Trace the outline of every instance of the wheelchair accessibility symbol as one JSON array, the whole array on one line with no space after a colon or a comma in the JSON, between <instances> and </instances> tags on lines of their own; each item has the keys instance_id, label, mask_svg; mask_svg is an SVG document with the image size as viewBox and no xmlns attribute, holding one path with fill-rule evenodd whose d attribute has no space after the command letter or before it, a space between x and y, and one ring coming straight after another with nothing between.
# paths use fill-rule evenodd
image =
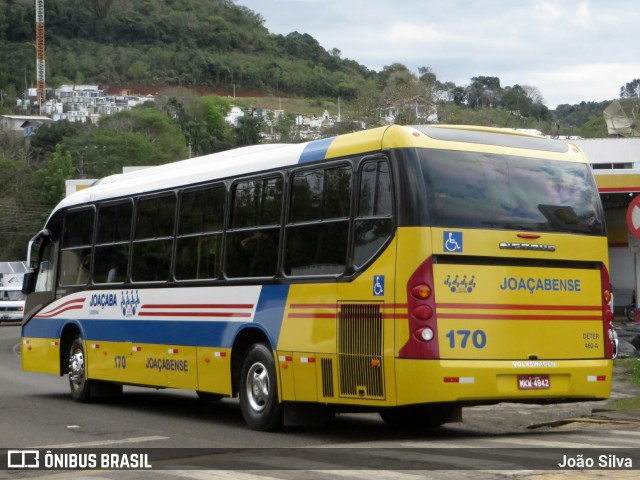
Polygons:
<instances>
[{"instance_id":1,"label":"wheelchair accessibility symbol","mask_svg":"<svg viewBox=\"0 0 640 480\"><path fill-rule=\"evenodd\" d=\"M443 236L444 248L445 252L463 252L463 237L462 232L457 232L445 231Z\"/></svg>"},{"instance_id":2,"label":"wheelchair accessibility symbol","mask_svg":"<svg viewBox=\"0 0 640 480\"><path fill-rule=\"evenodd\" d=\"M373 288L373 295L376 296L384 296L385 283L385 279L384 275L376 275L375 277L374 275Z\"/></svg>"}]
</instances>

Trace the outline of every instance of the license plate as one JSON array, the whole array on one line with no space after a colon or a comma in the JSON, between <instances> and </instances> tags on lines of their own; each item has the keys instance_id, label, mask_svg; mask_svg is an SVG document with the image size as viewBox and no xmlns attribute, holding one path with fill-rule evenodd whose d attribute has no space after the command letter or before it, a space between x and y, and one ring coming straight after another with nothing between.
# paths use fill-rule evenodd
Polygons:
<instances>
[{"instance_id":1,"label":"license plate","mask_svg":"<svg viewBox=\"0 0 640 480\"><path fill-rule=\"evenodd\" d=\"M539 389L550 389L550 382L549 375L518 375L518 387L520 390Z\"/></svg>"}]
</instances>

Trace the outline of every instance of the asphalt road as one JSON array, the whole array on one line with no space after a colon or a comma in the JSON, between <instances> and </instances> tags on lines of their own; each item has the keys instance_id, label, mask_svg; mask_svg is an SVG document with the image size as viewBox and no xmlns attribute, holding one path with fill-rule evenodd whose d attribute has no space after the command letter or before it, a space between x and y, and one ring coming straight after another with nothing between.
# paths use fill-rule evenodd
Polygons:
<instances>
[{"instance_id":1,"label":"asphalt road","mask_svg":"<svg viewBox=\"0 0 640 480\"><path fill-rule=\"evenodd\" d=\"M387 428L376 414L340 415L327 426L320 428L290 428L280 433L253 432L243 423L236 399L210 403L201 400L192 392L125 387L125 395L104 403L78 404L69 397L66 378L21 371L19 352L20 326L1 324L0 329L0 455L4 454L2 449L86 449L123 448L137 450L160 448L174 456L159 463L187 465L182 471L126 472L73 472L73 478L246 478L254 480L266 478L390 478L404 480L426 477L417 471L420 456L434 458L445 468L486 468L484 472L469 471L450 476L446 469L436 477L431 471L427 478L504 478L501 469L526 470L532 466L513 458L491 457L507 447L523 448L527 458L531 458L531 448L547 447L546 453L555 457L565 449L598 448L628 448L640 445L640 433L634 425L608 424L570 424L561 428L544 426L548 421L587 414L603 402L540 406L505 405L465 409L463 423L451 424L429 432L397 431ZM64 474L38 471L0 471L0 478L69 478ZM186 449L228 449L236 447L239 451L215 451L224 463L202 463L202 452ZM302 450L299 469L287 470L292 467L292 454L288 447L323 448L309 457L309 451ZM373 465L376 470L360 471ZM398 458L404 459L404 465L397 464ZM204 465L210 469L194 471ZM318 470L325 474L310 474ZM399 458L396 449L402 450Z\"/></svg>"}]
</instances>

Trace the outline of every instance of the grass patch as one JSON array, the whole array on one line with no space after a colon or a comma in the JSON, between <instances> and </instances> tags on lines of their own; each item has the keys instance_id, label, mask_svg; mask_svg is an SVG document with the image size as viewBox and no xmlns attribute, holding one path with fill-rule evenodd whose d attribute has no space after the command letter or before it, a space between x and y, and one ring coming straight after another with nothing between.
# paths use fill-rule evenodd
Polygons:
<instances>
[{"instance_id":1,"label":"grass patch","mask_svg":"<svg viewBox=\"0 0 640 480\"><path fill-rule=\"evenodd\" d=\"M616 360L616 363L621 366L624 372L628 377L628 381L633 384L640 385L640 359L636 358L628 358L624 359Z\"/></svg>"},{"instance_id":2,"label":"grass patch","mask_svg":"<svg viewBox=\"0 0 640 480\"><path fill-rule=\"evenodd\" d=\"M640 409L640 397L633 397L630 398L618 400L608 405L608 409L609 408L617 410Z\"/></svg>"},{"instance_id":3,"label":"grass patch","mask_svg":"<svg viewBox=\"0 0 640 480\"><path fill-rule=\"evenodd\" d=\"M620 359L615 361L614 368L620 368L624 374L624 380L632 384L640 385L640 359L634 358L629 358L625 359ZM615 401L608 405L609 408L617 410L640 409L640 397L633 397Z\"/></svg>"}]
</instances>

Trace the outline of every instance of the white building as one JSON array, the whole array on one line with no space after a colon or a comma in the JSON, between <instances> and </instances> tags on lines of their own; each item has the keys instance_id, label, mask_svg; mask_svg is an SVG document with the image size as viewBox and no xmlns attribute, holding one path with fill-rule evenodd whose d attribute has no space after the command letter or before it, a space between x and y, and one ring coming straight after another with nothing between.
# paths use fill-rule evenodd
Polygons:
<instances>
[{"instance_id":1,"label":"white building","mask_svg":"<svg viewBox=\"0 0 640 480\"><path fill-rule=\"evenodd\" d=\"M628 207L632 199L640 193L640 137L626 138L576 139L570 141L582 149L591 163L599 191L604 204L609 249L610 275L616 305L620 308L630 303L633 291L640 291L640 254L635 251L640 250L639 241L631 236L626 219Z\"/></svg>"},{"instance_id":2,"label":"white building","mask_svg":"<svg viewBox=\"0 0 640 480\"><path fill-rule=\"evenodd\" d=\"M228 114L226 115L225 120L228 123L234 126L237 126L239 118L244 116L244 113L241 108L237 107L238 106L233 106Z\"/></svg>"},{"instance_id":3,"label":"white building","mask_svg":"<svg viewBox=\"0 0 640 480\"><path fill-rule=\"evenodd\" d=\"M41 125L52 122L53 119L43 116L6 115L2 115L0 118L0 130L6 131L19 136L28 137L32 136Z\"/></svg>"}]
</instances>

